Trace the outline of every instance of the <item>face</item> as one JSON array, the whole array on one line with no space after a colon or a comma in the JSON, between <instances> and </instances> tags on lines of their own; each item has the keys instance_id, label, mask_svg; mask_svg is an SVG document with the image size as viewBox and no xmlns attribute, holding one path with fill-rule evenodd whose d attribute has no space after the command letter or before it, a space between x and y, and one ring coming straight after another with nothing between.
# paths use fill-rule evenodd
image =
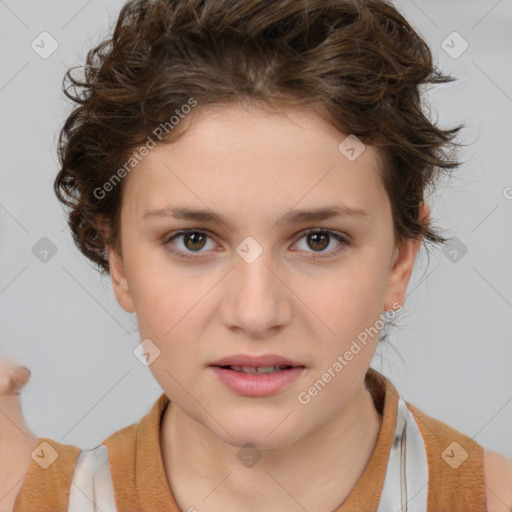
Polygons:
<instances>
[{"instance_id":1,"label":"face","mask_svg":"<svg viewBox=\"0 0 512 512\"><path fill-rule=\"evenodd\" d=\"M298 441L335 418L363 387L364 377L378 342L381 314L402 305L419 242L409 241L399 249L395 247L390 203L379 175L377 151L368 145L356 159L350 159L337 147L347 137L330 126L313 110L296 109L273 113L225 106L198 112L188 132L173 144L156 146L125 179L121 215L121 256L108 247L112 281L118 301L125 310L136 313L141 340L150 340L156 357L149 367L174 406L227 443L238 447L250 442L259 447L278 448ZM283 386L265 393L234 391L210 365L219 359L238 354L252 356L279 355L301 366ZM203 210L221 217L222 221L203 217L175 218L172 208ZM341 213L335 216L295 217L298 211L329 208ZM270 382L275 377L249 376L253 380L263 378Z\"/></svg>"}]
</instances>

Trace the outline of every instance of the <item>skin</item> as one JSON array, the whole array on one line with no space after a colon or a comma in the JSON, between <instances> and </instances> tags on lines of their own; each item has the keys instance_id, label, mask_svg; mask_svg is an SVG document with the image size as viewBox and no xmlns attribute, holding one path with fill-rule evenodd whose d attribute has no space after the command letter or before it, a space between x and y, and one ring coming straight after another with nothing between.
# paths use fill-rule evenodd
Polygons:
<instances>
[{"instance_id":1,"label":"skin","mask_svg":"<svg viewBox=\"0 0 512 512\"><path fill-rule=\"evenodd\" d=\"M376 335L307 406L297 402L298 393L308 389L349 347L358 334L376 324L383 312L402 305L420 241L408 240L400 250L394 245L391 207L378 172L378 154L370 146L354 161L349 161L337 148L347 135L339 133L312 110L288 110L284 115L234 107L204 110L185 136L171 145L158 145L132 172L124 185L121 215L121 255L109 246L112 281L118 302L127 312L136 312L141 339L150 339L161 352L149 368L172 402L164 414L161 440L164 464L180 509L194 507L206 511L300 510L299 502L305 509L332 511L345 499L361 475L375 445L381 421L363 381L378 341ZM278 353L306 365L307 371L291 385L270 397L245 397L235 394L218 381L207 365L218 358L237 353ZM275 224L289 210L321 207L337 203L367 210L367 217L346 217L293 225ZM166 218L144 218L146 212L176 204L209 209L224 215L232 226ZM310 228L325 228L349 237L349 243L331 258L313 259L334 253L341 244L334 239L319 248L302 233ZM250 265L236 253L236 247L249 235L263 247L263 253ZM170 235L183 228L207 230L210 238L197 246L182 236L169 243ZM236 454L248 442L260 449L262 459L253 467L243 466ZM199 259L190 262L170 253L171 248L189 253L200 250ZM428 205L422 205L422 217L429 214Z\"/></svg>"},{"instance_id":2,"label":"skin","mask_svg":"<svg viewBox=\"0 0 512 512\"><path fill-rule=\"evenodd\" d=\"M486 450L484 453L484 476L486 484L486 490L487 506L488 512L508 512L512 511L512 460L495 451Z\"/></svg>"},{"instance_id":3,"label":"skin","mask_svg":"<svg viewBox=\"0 0 512 512\"><path fill-rule=\"evenodd\" d=\"M122 255L108 247L114 291L122 308L137 314L142 339L150 338L161 352L149 368L172 401L163 416L161 438L163 462L176 499L182 511L194 506L200 511L279 510L302 510L332 511L344 500L357 481L373 450L381 420L362 382L377 343L376 337L307 405L298 404L297 394L310 386L350 344L355 335L374 324L381 312L403 303L419 244L409 239L401 248L394 247L389 203L376 174L376 153L370 147L353 163L336 151L343 137L310 111L287 112L287 117L228 109L201 114L199 122L179 143L155 148L129 177L124 190L122 213ZM236 353L280 353L307 365L307 372L289 387L270 398L239 397L218 383L205 366L214 359ZM24 423L18 394L28 376L14 379L14 364L4 379L0 366L0 433L0 496L11 488L5 477L25 474L34 445L26 441L22 450L6 452L19 431L7 417L15 419L36 442ZM512 462L496 452L485 451L485 470L489 512L508 511L512 503ZM275 226L275 221L290 209L322 206L334 202L362 207L370 212L370 223L344 218L297 226ZM224 226L166 219L142 221L144 211L177 202L221 212L235 225L231 231ZM208 230L213 237L201 251L209 254L189 264L165 250L166 234L185 228ZM351 244L335 258L314 261L315 245L299 233L318 226L350 235ZM249 265L234 250L250 234L265 250ZM257 446L263 457L250 469L237 459L237 451L249 441ZM13 492L0 501L1 512L14 510ZM338 244L333 238L325 252L334 251ZM428 219L428 205L422 205L421 215ZM183 237L173 242L186 251Z\"/></svg>"},{"instance_id":4,"label":"skin","mask_svg":"<svg viewBox=\"0 0 512 512\"><path fill-rule=\"evenodd\" d=\"M14 508L15 500L23 485L23 481L31 461L31 453L35 449L36 437L29 429L23 417L20 399L20 392L30 378L30 370L6 359L0 359L0 458L1 462L0 467L0 512L11 512Z\"/></svg>"}]
</instances>

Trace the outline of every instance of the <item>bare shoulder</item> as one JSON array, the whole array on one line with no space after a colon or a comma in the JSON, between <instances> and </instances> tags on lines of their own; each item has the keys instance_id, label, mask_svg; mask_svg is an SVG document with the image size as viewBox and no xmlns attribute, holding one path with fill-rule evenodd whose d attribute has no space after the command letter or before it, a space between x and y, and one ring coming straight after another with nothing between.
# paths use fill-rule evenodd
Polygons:
<instances>
[{"instance_id":1,"label":"bare shoulder","mask_svg":"<svg viewBox=\"0 0 512 512\"><path fill-rule=\"evenodd\" d=\"M508 512L512 511L512 460L497 452L485 450L484 455L484 470L488 512Z\"/></svg>"}]
</instances>

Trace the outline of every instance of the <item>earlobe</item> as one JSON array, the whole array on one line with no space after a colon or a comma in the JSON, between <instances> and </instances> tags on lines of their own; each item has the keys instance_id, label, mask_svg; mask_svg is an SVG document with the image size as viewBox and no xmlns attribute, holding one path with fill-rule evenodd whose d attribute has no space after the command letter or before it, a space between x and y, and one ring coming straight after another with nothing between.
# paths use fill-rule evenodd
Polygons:
<instances>
[{"instance_id":1,"label":"earlobe","mask_svg":"<svg viewBox=\"0 0 512 512\"><path fill-rule=\"evenodd\" d=\"M405 302L406 291L414 266L416 256L421 244L422 238L416 239L406 239L403 244L395 249L392 267L389 274L388 289L384 306L384 310L392 310L394 304L399 304L403 305ZM430 215L430 210L427 204L423 202L420 206L420 217L424 223L427 223Z\"/></svg>"},{"instance_id":2,"label":"earlobe","mask_svg":"<svg viewBox=\"0 0 512 512\"><path fill-rule=\"evenodd\" d=\"M110 234L110 223L106 217L98 214L95 219L97 228L104 242L109 262L109 268L111 280L116 298L121 307L126 311L131 313L135 311L129 288L123 261L121 256L115 248L108 242Z\"/></svg>"},{"instance_id":3,"label":"earlobe","mask_svg":"<svg viewBox=\"0 0 512 512\"><path fill-rule=\"evenodd\" d=\"M131 295L122 258L112 246L107 245L107 252L109 260L110 274L112 285L118 302L123 309L130 313L134 313L135 309Z\"/></svg>"}]
</instances>

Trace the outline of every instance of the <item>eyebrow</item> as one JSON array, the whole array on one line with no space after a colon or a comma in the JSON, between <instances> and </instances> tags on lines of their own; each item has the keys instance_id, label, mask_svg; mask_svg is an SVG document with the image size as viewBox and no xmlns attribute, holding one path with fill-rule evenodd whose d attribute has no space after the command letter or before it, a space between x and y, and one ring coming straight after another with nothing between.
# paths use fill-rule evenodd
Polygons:
<instances>
[{"instance_id":1,"label":"eyebrow","mask_svg":"<svg viewBox=\"0 0 512 512\"><path fill-rule=\"evenodd\" d=\"M369 212L363 209L350 207L342 205L331 205L329 206L313 209L295 210L291 210L284 215L279 222L286 224L297 224L307 222L314 222L341 217L348 217L369 218ZM164 208L148 211L143 215L143 219L160 218L173 218L213 224L223 224L232 230L230 223L221 215L210 210L206 210L179 206L173 207L169 206Z\"/></svg>"}]
</instances>

